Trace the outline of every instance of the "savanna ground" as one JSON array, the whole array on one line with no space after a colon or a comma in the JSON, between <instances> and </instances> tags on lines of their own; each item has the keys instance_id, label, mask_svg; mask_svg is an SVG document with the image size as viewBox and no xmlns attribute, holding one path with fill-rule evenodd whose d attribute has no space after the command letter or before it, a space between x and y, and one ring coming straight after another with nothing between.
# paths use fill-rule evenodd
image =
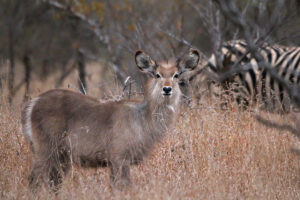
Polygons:
<instances>
[{"instance_id":1,"label":"savanna ground","mask_svg":"<svg viewBox=\"0 0 300 200\"><path fill-rule=\"evenodd\" d=\"M20 111L22 106L19 100L10 109L3 94L0 109L0 199L50 199L54 198L63 199L300 199L300 158L293 153L292 149L300 149L300 141L289 132L266 127L256 120L255 114L280 123L294 125L289 115L283 116L265 113L261 111L249 111L241 112L234 108L226 111L219 110L215 103L207 101L199 107L183 107L178 119L162 141L156 145L150 156L140 166L132 166L131 171L132 186L126 190L112 192L109 186L108 168L88 169L79 169L74 166L69 175L65 180L57 197L43 189L34 196L29 192L27 177L30 171L32 155L28 144L21 131ZM34 80L31 89L33 96L52 87L53 77L44 81ZM63 88L69 82L76 86L75 75L64 82ZM92 79L98 72L92 71L90 66L90 75L89 83L96 82ZM90 90L89 94L99 97L97 91Z\"/></svg>"}]
</instances>

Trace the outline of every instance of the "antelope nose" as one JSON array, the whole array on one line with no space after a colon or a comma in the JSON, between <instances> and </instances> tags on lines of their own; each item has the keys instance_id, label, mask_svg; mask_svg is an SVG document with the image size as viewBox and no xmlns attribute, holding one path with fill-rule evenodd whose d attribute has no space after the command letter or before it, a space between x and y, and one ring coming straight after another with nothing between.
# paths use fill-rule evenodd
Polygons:
<instances>
[{"instance_id":1,"label":"antelope nose","mask_svg":"<svg viewBox=\"0 0 300 200\"><path fill-rule=\"evenodd\" d=\"M163 87L164 95L170 95L172 90L172 87Z\"/></svg>"}]
</instances>

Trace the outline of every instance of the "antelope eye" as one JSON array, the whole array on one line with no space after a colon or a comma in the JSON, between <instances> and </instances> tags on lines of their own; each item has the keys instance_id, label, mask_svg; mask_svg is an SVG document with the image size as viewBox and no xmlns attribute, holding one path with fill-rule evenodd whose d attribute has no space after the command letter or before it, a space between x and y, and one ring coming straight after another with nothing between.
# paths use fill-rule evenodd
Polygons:
<instances>
[{"instance_id":1,"label":"antelope eye","mask_svg":"<svg viewBox=\"0 0 300 200\"><path fill-rule=\"evenodd\" d=\"M178 73L175 73L173 77L176 78L180 77L179 76Z\"/></svg>"},{"instance_id":2,"label":"antelope eye","mask_svg":"<svg viewBox=\"0 0 300 200\"><path fill-rule=\"evenodd\" d=\"M157 73L156 76L156 78L161 78L161 75Z\"/></svg>"}]
</instances>

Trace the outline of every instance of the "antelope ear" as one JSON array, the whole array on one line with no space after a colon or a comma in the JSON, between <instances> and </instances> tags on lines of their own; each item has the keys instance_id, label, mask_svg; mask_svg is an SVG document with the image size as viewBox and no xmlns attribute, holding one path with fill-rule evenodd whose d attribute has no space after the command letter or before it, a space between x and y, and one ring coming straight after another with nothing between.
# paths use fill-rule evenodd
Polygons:
<instances>
[{"instance_id":1,"label":"antelope ear","mask_svg":"<svg viewBox=\"0 0 300 200\"><path fill-rule=\"evenodd\" d=\"M193 70L197 67L198 64L200 59L200 55L198 51L199 50L194 49L190 49L189 53L185 56L183 60L178 62L177 66L179 69L180 73L182 73Z\"/></svg>"},{"instance_id":2,"label":"antelope ear","mask_svg":"<svg viewBox=\"0 0 300 200\"><path fill-rule=\"evenodd\" d=\"M136 52L135 57L135 61L137 66L142 72L146 73L155 74L155 73L157 66L156 62L149 56L145 53L144 52L139 50L139 51Z\"/></svg>"}]
</instances>

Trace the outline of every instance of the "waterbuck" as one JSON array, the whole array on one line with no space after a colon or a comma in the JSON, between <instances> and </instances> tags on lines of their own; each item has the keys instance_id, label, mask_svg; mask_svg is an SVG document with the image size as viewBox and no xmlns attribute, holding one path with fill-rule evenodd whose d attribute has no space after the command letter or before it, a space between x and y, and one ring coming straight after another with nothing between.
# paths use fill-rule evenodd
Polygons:
<instances>
[{"instance_id":1,"label":"waterbuck","mask_svg":"<svg viewBox=\"0 0 300 200\"><path fill-rule=\"evenodd\" d=\"M30 187L35 190L42 182L56 190L62 181L63 176L68 172L72 163L82 167L91 167L108 166L110 170L110 180L112 186L125 186L130 184L130 164L137 164L149 153L155 142L159 141L171 124L177 113L180 101L181 92L178 84L180 76L185 72L195 69L199 61L199 52L193 49L182 59L173 64L169 63L159 64L142 51L137 51L135 55L135 61L138 68L141 72L148 74L148 80L145 89L144 101L125 101L101 103L95 99L72 91L57 89L46 92L29 102L22 113L23 131L31 145L34 157L32 171L29 177Z\"/></svg>"}]
</instances>

